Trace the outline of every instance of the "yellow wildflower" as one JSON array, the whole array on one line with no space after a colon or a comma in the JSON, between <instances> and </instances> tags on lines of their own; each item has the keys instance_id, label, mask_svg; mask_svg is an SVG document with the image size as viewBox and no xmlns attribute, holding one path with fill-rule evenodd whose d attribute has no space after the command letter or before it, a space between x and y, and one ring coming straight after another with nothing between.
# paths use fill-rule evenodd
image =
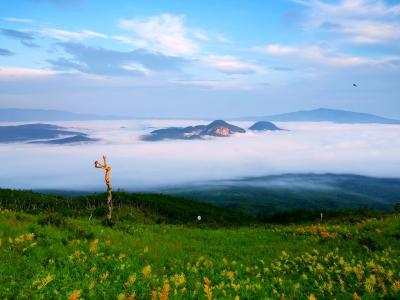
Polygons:
<instances>
[{"instance_id":1,"label":"yellow wildflower","mask_svg":"<svg viewBox=\"0 0 400 300\"><path fill-rule=\"evenodd\" d=\"M129 276L125 284L125 286L129 287L133 285L136 280L136 273L134 273L130 275Z\"/></svg>"},{"instance_id":2,"label":"yellow wildflower","mask_svg":"<svg viewBox=\"0 0 400 300\"><path fill-rule=\"evenodd\" d=\"M142 273L145 279L146 278L147 278L151 272L151 267L152 266L148 265L146 266L142 269Z\"/></svg>"},{"instance_id":3,"label":"yellow wildflower","mask_svg":"<svg viewBox=\"0 0 400 300\"><path fill-rule=\"evenodd\" d=\"M210 285L211 283L211 282L207 277L203 277L205 278L202 280L204 280L204 284L206 285Z\"/></svg>"},{"instance_id":4,"label":"yellow wildflower","mask_svg":"<svg viewBox=\"0 0 400 300\"><path fill-rule=\"evenodd\" d=\"M233 281L235 276L235 272L231 271L230 271L226 272L226 274L227 278L231 281Z\"/></svg>"},{"instance_id":5,"label":"yellow wildflower","mask_svg":"<svg viewBox=\"0 0 400 300\"><path fill-rule=\"evenodd\" d=\"M78 258L80 258L81 254L82 253L78 250L76 250L73 255L73 257Z\"/></svg>"},{"instance_id":6,"label":"yellow wildflower","mask_svg":"<svg viewBox=\"0 0 400 300\"><path fill-rule=\"evenodd\" d=\"M175 274L172 279L174 282L176 287L178 287L182 285L186 282L185 274L183 273L179 274Z\"/></svg>"},{"instance_id":7,"label":"yellow wildflower","mask_svg":"<svg viewBox=\"0 0 400 300\"><path fill-rule=\"evenodd\" d=\"M157 300L157 292L154 288L151 293L151 300Z\"/></svg>"},{"instance_id":8,"label":"yellow wildflower","mask_svg":"<svg viewBox=\"0 0 400 300\"><path fill-rule=\"evenodd\" d=\"M23 234L15 238L15 242L17 243L21 243L25 241L29 241L34 240L32 239L36 236L35 235L34 233L25 233L27 234Z\"/></svg>"},{"instance_id":9,"label":"yellow wildflower","mask_svg":"<svg viewBox=\"0 0 400 300\"><path fill-rule=\"evenodd\" d=\"M396 280L398 281L394 281L392 285L392 290L395 292L393 293L398 293L400 290L400 280Z\"/></svg>"},{"instance_id":10,"label":"yellow wildflower","mask_svg":"<svg viewBox=\"0 0 400 300\"><path fill-rule=\"evenodd\" d=\"M102 274L102 279L105 280L109 277L109 273L107 270L106 272Z\"/></svg>"},{"instance_id":11,"label":"yellow wildflower","mask_svg":"<svg viewBox=\"0 0 400 300\"><path fill-rule=\"evenodd\" d=\"M212 291L210 287L211 286L205 285L204 288L204 292L208 300L211 300L212 298Z\"/></svg>"},{"instance_id":12,"label":"yellow wildflower","mask_svg":"<svg viewBox=\"0 0 400 300\"><path fill-rule=\"evenodd\" d=\"M374 275L370 275L366 280L365 282L365 286L366 290L370 293L373 293L374 291L374 287L376 283L376 279Z\"/></svg>"},{"instance_id":13,"label":"yellow wildflower","mask_svg":"<svg viewBox=\"0 0 400 300\"><path fill-rule=\"evenodd\" d=\"M354 300L361 300L360 296L355 292L354 291L352 298Z\"/></svg>"},{"instance_id":14,"label":"yellow wildflower","mask_svg":"<svg viewBox=\"0 0 400 300\"><path fill-rule=\"evenodd\" d=\"M167 300L168 298L169 293L171 288L169 284L169 283L165 282L167 283L164 283L161 293L160 298L160 300Z\"/></svg>"},{"instance_id":15,"label":"yellow wildflower","mask_svg":"<svg viewBox=\"0 0 400 300\"><path fill-rule=\"evenodd\" d=\"M238 291L240 288L240 284L239 283L237 284L231 283L231 287L236 291L234 292L238 292Z\"/></svg>"},{"instance_id":16,"label":"yellow wildflower","mask_svg":"<svg viewBox=\"0 0 400 300\"><path fill-rule=\"evenodd\" d=\"M89 250L91 254L95 253L97 249L99 240L97 239L96 239L92 241L90 248L90 250Z\"/></svg>"},{"instance_id":17,"label":"yellow wildflower","mask_svg":"<svg viewBox=\"0 0 400 300\"><path fill-rule=\"evenodd\" d=\"M125 292L124 294L123 292L119 294L117 298L119 300L125 300L126 298Z\"/></svg>"},{"instance_id":18,"label":"yellow wildflower","mask_svg":"<svg viewBox=\"0 0 400 300\"><path fill-rule=\"evenodd\" d=\"M323 272L324 271L324 267L319 263L317 263L316 270L318 272Z\"/></svg>"},{"instance_id":19,"label":"yellow wildflower","mask_svg":"<svg viewBox=\"0 0 400 300\"><path fill-rule=\"evenodd\" d=\"M81 294L81 291L80 290L76 290L74 291L68 296L68 300L75 300L79 298Z\"/></svg>"},{"instance_id":20,"label":"yellow wildflower","mask_svg":"<svg viewBox=\"0 0 400 300\"><path fill-rule=\"evenodd\" d=\"M317 299L314 294L310 294L308 298L308 300L317 300Z\"/></svg>"},{"instance_id":21,"label":"yellow wildflower","mask_svg":"<svg viewBox=\"0 0 400 300\"><path fill-rule=\"evenodd\" d=\"M46 277L40 280L39 279L38 285L38 289L41 289L48 285L48 284L54 280L54 276L53 276L49 274Z\"/></svg>"}]
</instances>

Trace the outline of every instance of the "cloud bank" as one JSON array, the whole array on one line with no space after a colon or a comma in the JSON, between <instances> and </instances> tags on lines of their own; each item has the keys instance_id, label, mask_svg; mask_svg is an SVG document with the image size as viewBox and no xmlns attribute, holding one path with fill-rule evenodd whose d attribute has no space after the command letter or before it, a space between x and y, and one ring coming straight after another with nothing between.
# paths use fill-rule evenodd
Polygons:
<instances>
[{"instance_id":1,"label":"cloud bank","mask_svg":"<svg viewBox=\"0 0 400 300\"><path fill-rule=\"evenodd\" d=\"M115 189L138 190L150 190L162 187L245 177L287 173L317 172L349 173L374 176L391 177L400 177L400 128L396 125L353 125L322 123L276 123L281 127L290 131L262 133L246 133L227 138L215 138L197 141L179 141L145 142L138 139L141 135L157 128L169 126L184 126L207 123L207 121L181 121L113 121L57 122L57 124L88 133L93 137L103 139L100 143L73 146L8 144L0 145L0 155L2 159L2 170L0 178L1 187L38 189L97 190L104 188L103 173L93 167L93 162L106 153L112 168L112 182ZM252 124L245 122L232 122L236 125L246 128Z\"/></svg>"},{"instance_id":2,"label":"cloud bank","mask_svg":"<svg viewBox=\"0 0 400 300\"><path fill-rule=\"evenodd\" d=\"M141 76L146 75L152 71L176 71L184 64L184 60L176 57L166 56L159 53L152 53L142 49L138 49L127 52L111 50L105 49L101 47L96 47L86 46L80 43L64 42L57 45L72 57L72 59L67 59L62 57L57 59L48 61L54 68L64 70L73 70L90 74L124 76Z\"/></svg>"}]
</instances>

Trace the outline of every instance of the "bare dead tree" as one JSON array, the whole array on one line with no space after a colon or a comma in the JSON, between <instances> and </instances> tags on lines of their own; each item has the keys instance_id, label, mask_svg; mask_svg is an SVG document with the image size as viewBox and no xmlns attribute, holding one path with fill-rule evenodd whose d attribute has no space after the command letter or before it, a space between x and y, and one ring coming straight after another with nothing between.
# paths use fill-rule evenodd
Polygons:
<instances>
[{"instance_id":1,"label":"bare dead tree","mask_svg":"<svg viewBox=\"0 0 400 300\"><path fill-rule=\"evenodd\" d=\"M106 156L103 155L103 164L97 161L95 161L95 166L96 168L100 168L105 170L105 180L107 188L107 200L108 212L107 217L110 221L112 217L112 211L113 207L112 202L112 189L110 179L110 174L111 168L108 164L107 166L106 157Z\"/></svg>"}]
</instances>

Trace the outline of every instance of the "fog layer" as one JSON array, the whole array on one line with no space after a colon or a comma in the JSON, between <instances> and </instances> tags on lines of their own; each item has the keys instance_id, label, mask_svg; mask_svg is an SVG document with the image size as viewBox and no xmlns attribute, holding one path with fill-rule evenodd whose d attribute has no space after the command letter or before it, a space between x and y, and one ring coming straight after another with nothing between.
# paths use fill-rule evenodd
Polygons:
<instances>
[{"instance_id":1,"label":"fog layer","mask_svg":"<svg viewBox=\"0 0 400 300\"><path fill-rule=\"evenodd\" d=\"M76 122L55 122L51 123L88 133L91 137L102 139L97 143L61 146L53 145L0 144L0 152L2 171L0 175L0 187L34 189L99 190L104 188L103 171L94 168L94 161L100 159L102 154L108 155L108 161L112 168L111 179L114 189L139 190L150 190L161 187L262 175L311 172L320 173L348 173L382 177L400 177L400 125L353 125L322 123L275 123L280 127L289 131L283 131L260 133L249 132L226 138L211 138L206 140L146 142L140 140L140 136L154 129L171 126L185 126L209 123L207 121L177 120L150 120L148 121L98 121ZM231 122L245 129L252 124L247 122Z\"/></svg>"}]
</instances>

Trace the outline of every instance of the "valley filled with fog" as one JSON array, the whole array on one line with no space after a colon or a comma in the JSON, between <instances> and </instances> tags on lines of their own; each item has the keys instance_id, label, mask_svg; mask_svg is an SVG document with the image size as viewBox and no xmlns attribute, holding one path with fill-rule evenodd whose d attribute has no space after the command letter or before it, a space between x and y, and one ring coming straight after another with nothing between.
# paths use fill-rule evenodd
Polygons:
<instances>
[{"instance_id":1,"label":"valley filled with fog","mask_svg":"<svg viewBox=\"0 0 400 300\"><path fill-rule=\"evenodd\" d=\"M100 190L104 188L103 172L94 168L94 161L100 159L102 154L107 155L109 164L112 168L111 178L114 189L151 191L162 188L246 177L291 173L339 173L356 174L379 177L400 177L400 125L312 123L296 123L284 122L275 124L286 131L238 133L230 137L212 137L201 140L169 140L153 142L140 140L141 136L153 130L173 126L187 126L210 123L210 121L188 120L129 120L125 121L84 121L54 122L50 123L76 131L82 132L99 141L95 142L64 145L55 145L14 143L0 144L0 153L2 170L0 174L1 186L7 188L71 190ZM254 122L229 122L247 130ZM1 123L0 125L18 125L26 123Z\"/></svg>"}]
</instances>

